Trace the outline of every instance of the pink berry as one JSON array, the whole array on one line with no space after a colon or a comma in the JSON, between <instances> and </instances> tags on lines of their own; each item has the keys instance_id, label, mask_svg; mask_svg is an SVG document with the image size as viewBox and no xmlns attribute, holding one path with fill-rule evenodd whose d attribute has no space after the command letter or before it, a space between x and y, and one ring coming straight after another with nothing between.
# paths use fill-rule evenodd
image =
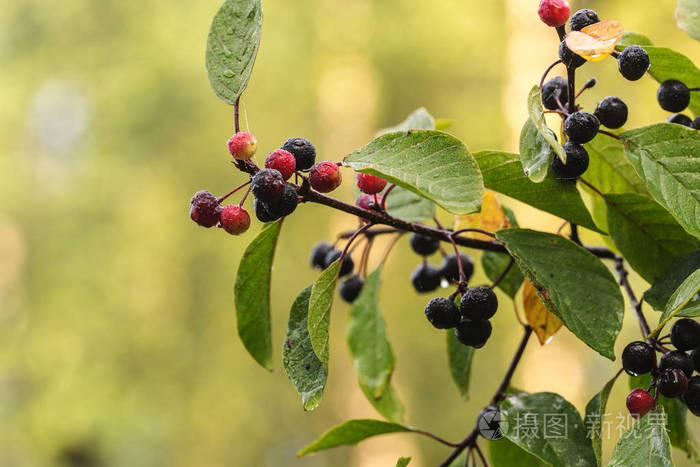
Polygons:
<instances>
[{"instance_id":1,"label":"pink berry","mask_svg":"<svg viewBox=\"0 0 700 467\"><path fill-rule=\"evenodd\" d=\"M212 227L219 222L220 213L222 209L216 197L209 191L204 190L202 191L198 191L191 199L190 215L191 219L199 225L207 228Z\"/></svg>"},{"instance_id":2,"label":"pink berry","mask_svg":"<svg viewBox=\"0 0 700 467\"><path fill-rule=\"evenodd\" d=\"M292 154L286 150L278 149L268 155L265 162L265 167L277 170L280 172L284 180L288 180L296 170L296 160Z\"/></svg>"},{"instance_id":3,"label":"pink berry","mask_svg":"<svg viewBox=\"0 0 700 467\"><path fill-rule=\"evenodd\" d=\"M355 204L360 208L375 212L379 211L382 201L382 196L377 195L375 200L375 195L363 194L356 198ZM361 218L361 221L365 222L369 222L369 220L365 218Z\"/></svg>"},{"instance_id":4,"label":"pink berry","mask_svg":"<svg viewBox=\"0 0 700 467\"><path fill-rule=\"evenodd\" d=\"M329 161L322 161L313 166L310 171L309 180L312 188L322 193L327 193L333 191L341 184L342 178L339 168L336 163Z\"/></svg>"},{"instance_id":5,"label":"pink berry","mask_svg":"<svg viewBox=\"0 0 700 467\"><path fill-rule=\"evenodd\" d=\"M256 152L257 148L257 142L254 136L248 132L238 132L231 137L228 141L228 148L232 156L237 160L250 160Z\"/></svg>"},{"instance_id":6,"label":"pink berry","mask_svg":"<svg viewBox=\"0 0 700 467\"><path fill-rule=\"evenodd\" d=\"M570 14L570 7L567 0L541 0L538 12L540 19L546 24L551 27L556 27L563 26L569 18Z\"/></svg>"},{"instance_id":7,"label":"pink berry","mask_svg":"<svg viewBox=\"0 0 700 467\"><path fill-rule=\"evenodd\" d=\"M379 177L370 174L358 173L357 176L357 185L360 190L364 193L372 195L380 192L384 189L387 184L387 181Z\"/></svg>"},{"instance_id":8,"label":"pink berry","mask_svg":"<svg viewBox=\"0 0 700 467\"><path fill-rule=\"evenodd\" d=\"M220 223L224 230L233 235L239 235L247 231L250 225L250 217L247 211L238 205L228 205L221 210L220 219Z\"/></svg>"},{"instance_id":9,"label":"pink berry","mask_svg":"<svg viewBox=\"0 0 700 467\"><path fill-rule=\"evenodd\" d=\"M646 391L640 388L636 388L627 396L626 403L627 407L631 415L636 418L640 418L653 409L655 402L653 397Z\"/></svg>"}]
</instances>

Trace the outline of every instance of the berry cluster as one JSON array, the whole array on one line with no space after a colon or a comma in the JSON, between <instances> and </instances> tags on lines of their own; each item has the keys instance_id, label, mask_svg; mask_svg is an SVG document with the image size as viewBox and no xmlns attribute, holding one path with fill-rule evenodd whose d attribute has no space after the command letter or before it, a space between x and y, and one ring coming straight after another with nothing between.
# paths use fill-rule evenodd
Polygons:
<instances>
[{"instance_id":1,"label":"berry cluster","mask_svg":"<svg viewBox=\"0 0 700 467\"><path fill-rule=\"evenodd\" d=\"M648 389L636 388L627 396L627 407L632 415L640 417L650 411L656 403L656 398L651 395L651 390L666 397L673 398L680 397L694 415L700 416L700 375L693 376L694 371L700 372L700 324L691 319L683 318L675 322L671 329L670 336L670 342L676 350L669 350L662 347L660 343L655 343L663 353L657 367L656 350L650 343L639 341L632 342L625 347L622 356L623 369L629 374L634 376L651 373L652 377L651 385Z\"/></svg>"},{"instance_id":2,"label":"berry cluster","mask_svg":"<svg viewBox=\"0 0 700 467\"><path fill-rule=\"evenodd\" d=\"M674 79L670 79L663 82L659 87L657 93L657 100L662 109L666 110L673 113L666 121L670 123L675 123L698 130L700 130L700 116L693 120L685 114L679 113L686 109L689 105L692 91L699 91L700 89L689 89L685 83Z\"/></svg>"}]
</instances>

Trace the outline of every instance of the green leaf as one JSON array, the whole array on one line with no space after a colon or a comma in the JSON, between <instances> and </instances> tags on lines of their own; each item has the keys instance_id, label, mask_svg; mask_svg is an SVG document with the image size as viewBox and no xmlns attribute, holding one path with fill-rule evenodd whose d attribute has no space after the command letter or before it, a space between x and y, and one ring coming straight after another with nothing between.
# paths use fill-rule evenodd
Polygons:
<instances>
[{"instance_id":1,"label":"green leaf","mask_svg":"<svg viewBox=\"0 0 700 467\"><path fill-rule=\"evenodd\" d=\"M590 163L584 178L602 192L608 194L636 193L640 195L651 196L644 182L637 174L633 166L626 158L622 141L600 134L585 146L590 156Z\"/></svg>"},{"instance_id":2,"label":"green leaf","mask_svg":"<svg viewBox=\"0 0 700 467\"><path fill-rule=\"evenodd\" d=\"M372 406L383 416L391 422L398 423L403 423L404 419L405 409L398 396L392 384L389 383L381 397L377 399L373 398L372 389L366 386L360 382L360 387L363 393Z\"/></svg>"},{"instance_id":3,"label":"green leaf","mask_svg":"<svg viewBox=\"0 0 700 467\"><path fill-rule=\"evenodd\" d=\"M301 396L304 410L314 410L318 405L322 397L326 382L326 372L321 361L317 357L312 348L308 331L308 317L309 299L311 295L312 285L301 292L294 302L291 308L283 352L283 362L286 374Z\"/></svg>"},{"instance_id":4,"label":"green leaf","mask_svg":"<svg viewBox=\"0 0 700 467\"><path fill-rule=\"evenodd\" d=\"M659 311L663 311L671 296L680 285L691 273L700 268L700 249L687 255L681 259L663 276L648 290L644 294L644 300L648 303L655 309ZM694 300L686 306L696 305Z\"/></svg>"},{"instance_id":5,"label":"green leaf","mask_svg":"<svg viewBox=\"0 0 700 467\"><path fill-rule=\"evenodd\" d=\"M379 136L389 133L402 131L417 130L436 130L436 122L433 116L423 107L422 107L410 113L404 121L395 126L380 130L376 135Z\"/></svg>"},{"instance_id":6,"label":"green leaf","mask_svg":"<svg viewBox=\"0 0 700 467\"><path fill-rule=\"evenodd\" d=\"M473 347L463 345L455 338L454 330L450 329L446 331L447 350L449 366L452 378L456 384L460 391L461 396L466 400L468 399L470 382L470 378L472 362L475 352Z\"/></svg>"},{"instance_id":7,"label":"green leaf","mask_svg":"<svg viewBox=\"0 0 700 467\"><path fill-rule=\"evenodd\" d=\"M385 434L407 432L413 432L413 429L402 425L378 420L366 419L348 420L330 429L315 441L303 448L297 455L299 457L316 452L345 445L355 445L368 438Z\"/></svg>"},{"instance_id":8,"label":"green leaf","mask_svg":"<svg viewBox=\"0 0 700 467\"><path fill-rule=\"evenodd\" d=\"M411 459L410 457L400 457L397 462L396 467L406 467L410 463Z\"/></svg>"},{"instance_id":9,"label":"green leaf","mask_svg":"<svg viewBox=\"0 0 700 467\"><path fill-rule=\"evenodd\" d=\"M544 392L542 393L509 395L501 405L502 419L508 423L500 423L504 436L524 450L552 466L568 467L573 465L592 466L596 464L596 458L581 417L574 406L557 394ZM560 423L555 426L554 420Z\"/></svg>"},{"instance_id":10,"label":"green leaf","mask_svg":"<svg viewBox=\"0 0 700 467\"><path fill-rule=\"evenodd\" d=\"M234 288L234 298L237 320L237 328L240 339L248 351L259 364L271 371L272 367L272 354L270 308L270 293L271 271L274 254L282 222L264 224L261 231L245 250L240 262Z\"/></svg>"},{"instance_id":11,"label":"green leaf","mask_svg":"<svg viewBox=\"0 0 700 467\"><path fill-rule=\"evenodd\" d=\"M616 246L635 271L639 273L646 281L652 284L673 267L676 262L685 255L697 249L697 241L684 230L666 210L652 200L640 195L631 194L610 194L605 196L607 207L607 222L610 235Z\"/></svg>"},{"instance_id":12,"label":"green leaf","mask_svg":"<svg viewBox=\"0 0 700 467\"><path fill-rule=\"evenodd\" d=\"M340 262L337 260L321 273L313 285L309 301L308 324L308 328L311 344L314 351L323 365L325 371L328 372L329 352L329 336L330 314L340 267Z\"/></svg>"},{"instance_id":13,"label":"green leaf","mask_svg":"<svg viewBox=\"0 0 700 467\"><path fill-rule=\"evenodd\" d=\"M536 84L531 90L528 96L528 109L529 119L537 129L540 134L564 163L566 162L566 154L563 148L558 141L555 132L548 127L545 118L544 109L542 105L539 88ZM523 167L527 170L526 166L523 162ZM544 169L546 174L546 166Z\"/></svg>"},{"instance_id":14,"label":"green leaf","mask_svg":"<svg viewBox=\"0 0 700 467\"><path fill-rule=\"evenodd\" d=\"M431 219L435 216L435 204L429 200L401 187L396 186L389 194L386 200L386 208L388 213L393 216L411 222L419 222L424 220Z\"/></svg>"},{"instance_id":15,"label":"green leaf","mask_svg":"<svg viewBox=\"0 0 700 467\"><path fill-rule=\"evenodd\" d=\"M211 86L217 95L228 104L234 105L246 87L252 71L259 45L262 26L262 7L261 0L226 0L220 8L214 17L208 34L205 59L207 72Z\"/></svg>"},{"instance_id":16,"label":"green leaf","mask_svg":"<svg viewBox=\"0 0 700 467\"><path fill-rule=\"evenodd\" d=\"M511 467L515 466L522 467L543 467L548 465L522 449L517 445L506 438L494 441L488 441L487 446L489 458L493 467Z\"/></svg>"},{"instance_id":17,"label":"green leaf","mask_svg":"<svg viewBox=\"0 0 700 467\"><path fill-rule=\"evenodd\" d=\"M386 326L378 304L381 266L367 276L361 292L350 308L347 332L347 343L359 378L360 384L367 388L372 399L379 399L384 393L394 369L394 356L386 335Z\"/></svg>"},{"instance_id":18,"label":"green leaf","mask_svg":"<svg viewBox=\"0 0 700 467\"><path fill-rule=\"evenodd\" d=\"M591 439L593 448L597 462L597 465L601 465L602 443L603 424L606 411L606 406L610 393L619 374L605 384L602 390L591 399L586 406L585 413L585 420L589 439Z\"/></svg>"},{"instance_id":19,"label":"green leaf","mask_svg":"<svg viewBox=\"0 0 700 467\"><path fill-rule=\"evenodd\" d=\"M648 37L638 33L632 32L624 32L623 36L621 40L615 48L620 51L630 45L649 46L653 46L653 42Z\"/></svg>"},{"instance_id":20,"label":"green leaf","mask_svg":"<svg viewBox=\"0 0 700 467\"><path fill-rule=\"evenodd\" d=\"M620 137L625 143L626 153L639 175L646 183L654 199L667 209L684 229L694 236L700 236L700 179L697 175L700 170L700 132L677 124L660 123L621 133Z\"/></svg>"},{"instance_id":21,"label":"green leaf","mask_svg":"<svg viewBox=\"0 0 700 467\"><path fill-rule=\"evenodd\" d=\"M518 155L506 152L492 151L484 151L473 154L481 170L486 188L496 191L517 200L592 230L598 230L577 189L575 183L563 183L550 174L543 178L540 183L534 183L524 175Z\"/></svg>"},{"instance_id":22,"label":"green leaf","mask_svg":"<svg viewBox=\"0 0 700 467\"><path fill-rule=\"evenodd\" d=\"M511 260L509 255L502 253L486 251L481 255L481 263L485 273L489 280L493 282L497 279L509 264ZM513 299L523 283L524 276L517 266L513 265L503 279L499 282L498 287Z\"/></svg>"},{"instance_id":23,"label":"green leaf","mask_svg":"<svg viewBox=\"0 0 700 467\"><path fill-rule=\"evenodd\" d=\"M461 141L445 133L437 131L413 130L404 132L391 133L381 136L362 148L345 157L344 164L359 172L368 173L384 178L395 184L433 201L448 211L457 214L467 214L479 211L483 193L483 185L481 175L474 159Z\"/></svg>"},{"instance_id":24,"label":"green leaf","mask_svg":"<svg viewBox=\"0 0 700 467\"><path fill-rule=\"evenodd\" d=\"M556 154L543 135L537 129L532 121L528 119L523 126L520 136L519 145L521 164L521 170L533 183L540 183L546 179L550 164Z\"/></svg>"},{"instance_id":25,"label":"green leaf","mask_svg":"<svg viewBox=\"0 0 700 467\"><path fill-rule=\"evenodd\" d=\"M675 16L678 27L685 31L693 39L700 41L700 0L678 0Z\"/></svg>"},{"instance_id":26,"label":"green leaf","mask_svg":"<svg viewBox=\"0 0 700 467\"><path fill-rule=\"evenodd\" d=\"M613 451L608 467L650 466L659 467L673 467L670 442L663 419L664 411L662 407L658 407L642 418L619 439Z\"/></svg>"},{"instance_id":27,"label":"green leaf","mask_svg":"<svg viewBox=\"0 0 700 467\"><path fill-rule=\"evenodd\" d=\"M697 304L697 297L700 290L700 268L686 278L677 289L670 298L660 319L658 327L651 333L651 337L658 335L665 325L672 319L677 316L694 317L700 315L700 306L694 306L687 310L686 306L693 300Z\"/></svg>"},{"instance_id":28,"label":"green leaf","mask_svg":"<svg viewBox=\"0 0 700 467\"><path fill-rule=\"evenodd\" d=\"M566 327L584 342L605 357L614 360L614 342L621 328L624 308L624 302L617 282L608 269L598 258L577 244L561 236L524 229L506 229L496 233L497 239L505 243L506 247L522 270L535 287L539 297L550 311L560 318Z\"/></svg>"}]
</instances>

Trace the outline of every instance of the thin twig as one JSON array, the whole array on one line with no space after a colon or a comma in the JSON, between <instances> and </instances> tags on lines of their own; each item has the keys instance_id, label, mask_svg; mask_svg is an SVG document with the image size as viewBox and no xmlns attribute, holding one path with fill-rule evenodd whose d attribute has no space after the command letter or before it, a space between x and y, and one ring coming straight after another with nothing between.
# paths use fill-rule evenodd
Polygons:
<instances>
[{"instance_id":1,"label":"thin twig","mask_svg":"<svg viewBox=\"0 0 700 467\"><path fill-rule=\"evenodd\" d=\"M614 260L620 284L624 289L633 308L637 317L641 331L646 341L651 344L653 340L647 337L651 332L651 330L642 311L642 305L641 301L638 301L628 279L629 274L624 265L623 257L617 256Z\"/></svg>"},{"instance_id":2,"label":"thin twig","mask_svg":"<svg viewBox=\"0 0 700 467\"><path fill-rule=\"evenodd\" d=\"M514 260L511 256L508 264L504 269L499 275L490 287L492 289L496 288L500 283L506 276L514 264Z\"/></svg>"},{"instance_id":3,"label":"thin twig","mask_svg":"<svg viewBox=\"0 0 700 467\"><path fill-rule=\"evenodd\" d=\"M420 430L415 430L414 432L428 437L438 442L447 446L453 447L457 447L458 445L457 443L453 443L446 440L432 433L426 431Z\"/></svg>"},{"instance_id":4,"label":"thin twig","mask_svg":"<svg viewBox=\"0 0 700 467\"><path fill-rule=\"evenodd\" d=\"M609 132L605 130L600 130L599 128L598 133L599 133L613 138L617 140L618 140L622 139L617 135L613 133Z\"/></svg>"},{"instance_id":5,"label":"thin twig","mask_svg":"<svg viewBox=\"0 0 700 467\"><path fill-rule=\"evenodd\" d=\"M542 76L539 85L540 94L542 92L542 88L545 80L550 71L557 65L563 62L559 59L551 64L545 71Z\"/></svg>"}]
</instances>

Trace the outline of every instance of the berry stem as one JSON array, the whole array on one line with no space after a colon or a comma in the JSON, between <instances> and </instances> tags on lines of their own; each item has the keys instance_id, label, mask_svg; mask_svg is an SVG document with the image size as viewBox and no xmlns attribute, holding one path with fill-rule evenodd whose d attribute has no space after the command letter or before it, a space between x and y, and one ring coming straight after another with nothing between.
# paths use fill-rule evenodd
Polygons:
<instances>
[{"instance_id":1,"label":"berry stem","mask_svg":"<svg viewBox=\"0 0 700 467\"><path fill-rule=\"evenodd\" d=\"M348 252L349 248L356 238L368 229L372 225L368 224L356 230L354 234L350 237L345 246L340 257L338 260L341 264Z\"/></svg>"},{"instance_id":2,"label":"berry stem","mask_svg":"<svg viewBox=\"0 0 700 467\"><path fill-rule=\"evenodd\" d=\"M700 87L695 87L697 88L689 88L690 93L691 92L700 91Z\"/></svg>"},{"instance_id":3,"label":"berry stem","mask_svg":"<svg viewBox=\"0 0 700 467\"><path fill-rule=\"evenodd\" d=\"M463 228L452 232L451 234L452 236L467 232L475 232L479 233L495 238L495 234L492 232L477 228Z\"/></svg>"},{"instance_id":4,"label":"berry stem","mask_svg":"<svg viewBox=\"0 0 700 467\"><path fill-rule=\"evenodd\" d=\"M217 201L219 204L229 197L230 196L251 183L250 179L249 181L246 182L235 188L230 192L217 199Z\"/></svg>"},{"instance_id":5,"label":"berry stem","mask_svg":"<svg viewBox=\"0 0 700 467\"><path fill-rule=\"evenodd\" d=\"M600 130L599 128L598 133L603 134L616 139L618 140L622 139L619 136L613 133L609 132L605 130Z\"/></svg>"},{"instance_id":6,"label":"berry stem","mask_svg":"<svg viewBox=\"0 0 700 467\"><path fill-rule=\"evenodd\" d=\"M246 192L242 198L239 204L239 206L242 206L246 200L251 191L251 187L249 186Z\"/></svg>"},{"instance_id":7,"label":"berry stem","mask_svg":"<svg viewBox=\"0 0 700 467\"><path fill-rule=\"evenodd\" d=\"M432 433L422 430L415 430L414 433L415 433L426 436L438 442L447 446L453 447L457 447L458 445L457 443L453 443L446 440Z\"/></svg>"},{"instance_id":8,"label":"berry stem","mask_svg":"<svg viewBox=\"0 0 700 467\"><path fill-rule=\"evenodd\" d=\"M240 100L240 95L236 100L234 104L234 121L235 131L237 134L240 130L240 124L239 122L240 118L239 114Z\"/></svg>"},{"instance_id":9,"label":"berry stem","mask_svg":"<svg viewBox=\"0 0 700 467\"><path fill-rule=\"evenodd\" d=\"M466 286L466 282L467 282L462 263L460 253L454 239L455 232L453 232L449 235L449 239L452 244L455 254L457 262L459 274L459 279L460 289L462 286Z\"/></svg>"},{"instance_id":10,"label":"berry stem","mask_svg":"<svg viewBox=\"0 0 700 467\"><path fill-rule=\"evenodd\" d=\"M571 240L579 245L582 245L581 241L579 237L578 226L574 223L570 223L571 232L570 233L570 238Z\"/></svg>"},{"instance_id":11,"label":"berry stem","mask_svg":"<svg viewBox=\"0 0 700 467\"><path fill-rule=\"evenodd\" d=\"M481 449L476 442L475 444L474 442L473 451L477 451L476 452L480 459L482 463L485 467L488 467L489 465ZM476 462L474 462L474 465L476 465Z\"/></svg>"},{"instance_id":12,"label":"berry stem","mask_svg":"<svg viewBox=\"0 0 700 467\"><path fill-rule=\"evenodd\" d=\"M543 85L546 78L551 70L557 65L563 62L559 59L548 66L548 67L543 74L540 81L539 86L540 93L541 95Z\"/></svg>"},{"instance_id":13,"label":"berry stem","mask_svg":"<svg viewBox=\"0 0 700 467\"><path fill-rule=\"evenodd\" d=\"M620 284L624 289L633 308L637 317L641 331L646 341L651 345L656 346L652 339L648 337L651 333L651 330L642 311L642 302L637 299L628 279L629 274L624 265L624 259L616 254L614 260Z\"/></svg>"},{"instance_id":14,"label":"berry stem","mask_svg":"<svg viewBox=\"0 0 700 467\"><path fill-rule=\"evenodd\" d=\"M382 211L386 211L386 209L387 197L396 186L395 184L391 184L387 189L384 194L382 199L381 208Z\"/></svg>"}]
</instances>

